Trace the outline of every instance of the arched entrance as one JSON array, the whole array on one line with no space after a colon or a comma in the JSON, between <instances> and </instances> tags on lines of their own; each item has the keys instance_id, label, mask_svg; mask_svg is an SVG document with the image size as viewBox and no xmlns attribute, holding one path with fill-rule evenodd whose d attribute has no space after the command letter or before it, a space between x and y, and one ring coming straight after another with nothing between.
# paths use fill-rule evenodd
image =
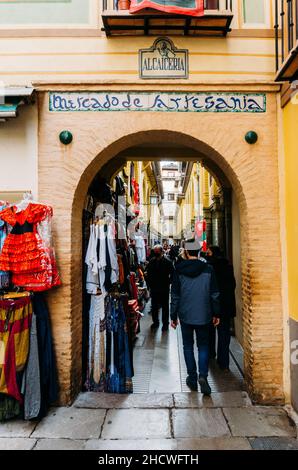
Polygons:
<instances>
[{"instance_id":1,"label":"arched entrance","mask_svg":"<svg viewBox=\"0 0 298 470\"><path fill-rule=\"evenodd\" d=\"M97 172L116 157L121 164L121 153L132 147L167 144L195 152L207 168L225 184L232 187L238 202L240 213L241 258L245 363L245 374L248 387L253 399L260 403L283 403L283 333L282 326L281 277L278 193L278 173L276 157L277 137L273 131L270 112L264 116L250 115L244 116L231 114L224 120L218 115L175 114L143 113L127 113L124 120L122 113L102 113L95 120L92 114L71 113L66 116L62 113L51 114L46 110L47 97L46 93L41 101L39 180L39 198L53 204L55 212L55 235L58 258L64 286L50 294L49 298L58 363L61 389L61 402L68 403L80 389L81 369L82 252L81 219L84 201L89 185ZM64 147L58 139L59 132L68 125L75 137L71 147ZM262 143L249 147L242 137L252 127L260 133ZM268 97L268 108L276 106L273 94Z\"/></svg>"}]
</instances>

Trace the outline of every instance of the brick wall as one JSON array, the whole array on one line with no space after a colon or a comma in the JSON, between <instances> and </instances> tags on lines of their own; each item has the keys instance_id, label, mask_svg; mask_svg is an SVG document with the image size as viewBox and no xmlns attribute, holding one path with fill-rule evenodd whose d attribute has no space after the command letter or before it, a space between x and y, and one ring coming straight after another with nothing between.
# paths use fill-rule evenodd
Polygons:
<instances>
[{"instance_id":1,"label":"brick wall","mask_svg":"<svg viewBox=\"0 0 298 470\"><path fill-rule=\"evenodd\" d=\"M131 146L153 141L175 143L196 149L202 157L206 165L231 184L238 200L241 216L241 245L243 292L243 318L246 380L252 396L259 403L282 403L284 399L283 388L283 333L281 291L280 219L279 215L276 108L276 87L251 85L223 87L202 85L191 87L198 91L215 90L226 91L267 91L267 108L267 114L166 113L127 112L83 113L49 113L47 92L39 89L39 200L50 203L54 209L54 231L56 248L63 286L49 295L49 302L58 364L61 389L61 403L69 403L80 389L81 371L81 345L82 285L81 280L82 258L81 221L83 204L90 182L101 167L120 152ZM69 129L74 135L73 144L64 147L58 139L62 129ZM250 130L255 130L260 136L256 145L247 145L243 136ZM162 85L142 85L142 89L148 88L161 90ZM81 89L75 85L68 85L66 90ZM183 89L181 85L176 85L174 90ZM170 90L170 86L164 86L164 90Z\"/></svg>"}]
</instances>

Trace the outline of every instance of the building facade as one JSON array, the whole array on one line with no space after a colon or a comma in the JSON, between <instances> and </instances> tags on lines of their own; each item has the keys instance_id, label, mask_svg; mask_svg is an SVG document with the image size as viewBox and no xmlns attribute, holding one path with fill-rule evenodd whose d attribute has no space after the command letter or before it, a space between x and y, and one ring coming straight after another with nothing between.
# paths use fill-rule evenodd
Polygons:
<instances>
[{"instance_id":1,"label":"building facade","mask_svg":"<svg viewBox=\"0 0 298 470\"><path fill-rule=\"evenodd\" d=\"M295 155L291 145L282 158L282 120L287 118L280 109L280 85L275 82L275 2L270 0L207 1L204 17L197 19L148 13L136 18L126 12L114 10L113 2L94 0L50 1L37 2L22 1L0 2L0 79L4 98L0 106L1 165L5 168L0 177L0 196L14 200L26 190L31 190L36 199L50 203L54 209L54 237L63 286L48 294L61 389L61 403L69 403L81 388L82 238L80 229L84 202L93 178L102 169L112 165L117 173L126 161L156 162L169 159L201 163L219 183L223 194L230 194L233 217L231 252L239 264L240 287L241 331L245 360L245 378L251 397L258 403L287 403L291 402L290 351L288 320L288 287L293 281L296 269L288 265L287 249L292 246L297 233L286 232L286 216L294 205L286 205L286 185L294 184L289 173L289 181L284 181L287 153ZM217 187L211 180L212 198L220 198ZM62 132L74 137L68 146ZM283 242L287 233L288 246ZM296 318L294 305L291 315Z\"/></svg>"}]
</instances>

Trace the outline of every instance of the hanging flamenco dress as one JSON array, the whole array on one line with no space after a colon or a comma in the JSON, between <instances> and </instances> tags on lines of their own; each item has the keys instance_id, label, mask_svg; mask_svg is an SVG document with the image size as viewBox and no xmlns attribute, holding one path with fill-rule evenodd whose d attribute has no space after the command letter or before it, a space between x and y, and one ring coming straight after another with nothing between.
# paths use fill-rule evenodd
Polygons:
<instances>
[{"instance_id":1,"label":"hanging flamenco dress","mask_svg":"<svg viewBox=\"0 0 298 470\"><path fill-rule=\"evenodd\" d=\"M37 227L40 223L48 217L52 217L52 208L41 204L29 203L26 209L17 213L17 207L13 206L3 210L0 214L0 219L12 226L12 230L6 237L2 251L0 255L0 270L5 271L10 271L12 274L12 283L31 291L44 291L61 284L53 251L43 240L38 232Z\"/></svg>"},{"instance_id":2,"label":"hanging flamenco dress","mask_svg":"<svg viewBox=\"0 0 298 470\"><path fill-rule=\"evenodd\" d=\"M8 231L8 228L6 223L4 221L0 219L0 252L1 254ZM0 270L0 289L4 289L8 287L9 285L9 273ZM6 206L4 206L0 205L0 212L6 208Z\"/></svg>"}]
</instances>

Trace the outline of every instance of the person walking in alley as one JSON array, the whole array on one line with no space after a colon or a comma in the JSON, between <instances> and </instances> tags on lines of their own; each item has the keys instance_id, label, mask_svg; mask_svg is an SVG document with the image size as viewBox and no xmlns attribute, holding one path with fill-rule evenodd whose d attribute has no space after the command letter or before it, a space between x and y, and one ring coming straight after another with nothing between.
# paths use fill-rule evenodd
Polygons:
<instances>
[{"instance_id":1,"label":"person walking in alley","mask_svg":"<svg viewBox=\"0 0 298 470\"><path fill-rule=\"evenodd\" d=\"M186 259L180 261L176 266L173 276L173 280L171 294L171 325L176 330L179 318L181 326L185 361L188 375L186 381L187 386L194 391L198 391L198 382L197 367L194 354L194 334L195 332L199 356L199 381L201 392L205 395L211 395L211 389L207 380L209 364L209 328L211 321L216 327L220 322L220 306L219 293L213 268L204 260L199 259L200 247L199 242L194 239L185 241L185 250L184 255Z\"/></svg>"},{"instance_id":2,"label":"person walking in alley","mask_svg":"<svg viewBox=\"0 0 298 470\"><path fill-rule=\"evenodd\" d=\"M222 370L229 370L229 351L231 335L230 329L231 327L231 319L236 316L236 306L235 293L236 283L234 275L233 267L226 258L224 258L220 249L218 246L209 246L207 253L207 262L213 267L215 274L220 294L220 301L222 318L220 324L217 329L218 342L217 345L217 363ZM216 349L215 345L216 341L216 329L211 325L210 330L210 356L216 358Z\"/></svg>"},{"instance_id":3,"label":"person walking in alley","mask_svg":"<svg viewBox=\"0 0 298 470\"><path fill-rule=\"evenodd\" d=\"M150 290L151 298L151 309L153 322L151 328L156 330L159 326L159 308L162 307L162 321L163 325L162 330L167 331L169 327L169 297L170 285L172 281L173 269L173 263L165 257L163 253L163 249L161 245L155 245L153 258L149 262L146 271L146 281Z\"/></svg>"}]
</instances>

